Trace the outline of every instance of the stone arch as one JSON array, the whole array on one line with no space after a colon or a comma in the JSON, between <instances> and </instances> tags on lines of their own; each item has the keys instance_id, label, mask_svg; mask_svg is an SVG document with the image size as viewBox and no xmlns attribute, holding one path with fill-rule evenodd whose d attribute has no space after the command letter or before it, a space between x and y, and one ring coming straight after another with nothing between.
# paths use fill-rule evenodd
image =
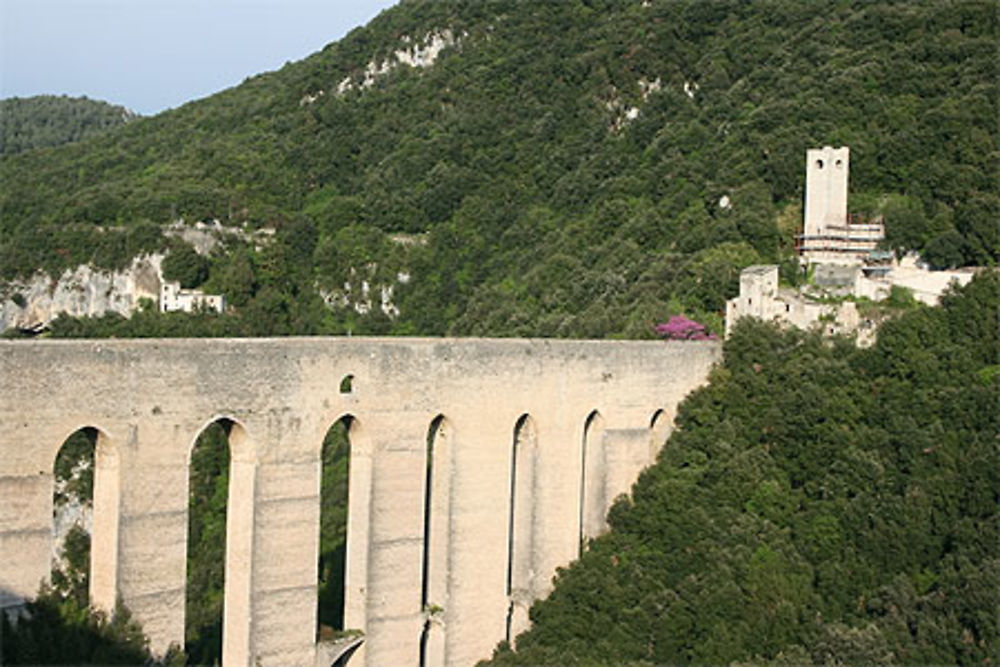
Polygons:
<instances>
[{"instance_id":1,"label":"stone arch","mask_svg":"<svg viewBox=\"0 0 1000 667\"><path fill-rule=\"evenodd\" d=\"M648 462L651 464L656 461L659 452L663 447L673 431L673 418L666 410L661 408L655 411L650 420L650 445Z\"/></svg>"},{"instance_id":2,"label":"stone arch","mask_svg":"<svg viewBox=\"0 0 1000 667\"><path fill-rule=\"evenodd\" d=\"M191 442L188 451L188 529L185 568L190 565L194 522L191 512L198 490L191 487L196 462L195 458L203 437L218 438L223 433L228 466L217 461L219 475L224 474L228 477L225 494L222 583L221 638L212 642L221 650L222 664L247 663L251 654L252 622L253 540L254 536L256 470L257 460L254 444L244 423L228 414L218 414L203 424ZM189 596L191 584L190 572L185 573L185 628L189 627L188 616L192 608ZM211 499L217 504L219 499L217 484ZM185 631L186 644L192 639Z\"/></svg>"},{"instance_id":3,"label":"stone arch","mask_svg":"<svg viewBox=\"0 0 1000 667\"><path fill-rule=\"evenodd\" d=\"M60 536L60 512L57 507L56 495L67 494L85 502L79 519L83 519L83 529L90 523L88 552L89 564L86 569L87 580L85 589L89 606L109 613L113 611L118 594L119 526L120 522L121 470L120 454L115 442L104 428L88 424L81 426L66 434L52 458L53 482L53 562L56 563L56 551L62 548L57 542L66 536ZM62 466L68 466L69 470L59 471ZM79 498L78 489L85 497Z\"/></svg>"},{"instance_id":4,"label":"stone arch","mask_svg":"<svg viewBox=\"0 0 1000 667\"><path fill-rule=\"evenodd\" d=\"M421 607L424 617L419 646L419 664L423 667L427 665L443 665L445 661L445 613L448 607L448 581L450 546L450 513L451 499L450 476L454 433L451 423L443 414L439 414L431 422L427 431L425 452L424 519L421 592Z\"/></svg>"},{"instance_id":5,"label":"stone arch","mask_svg":"<svg viewBox=\"0 0 1000 667\"><path fill-rule=\"evenodd\" d=\"M605 425L603 417L598 410L593 410L587 417L584 424L581 464L580 527L579 540L581 553L586 541L600 535L606 528L606 513L608 508L607 487L607 453L605 443Z\"/></svg>"},{"instance_id":6,"label":"stone arch","mask_svg":"<svg viewBox=\"0 0 1000 667\"><path fill-rule=\"evenodd\" d=\"M318 545L317 629L319 640L333 639L329 631L347 630L347 590L349 542L353 539L351 518L355 513L352 503L360 500L353 487L355 474L352 469L358 445L357 440L361 428L357 419L352 413L344 413L332 422L325 432L318 457L320 520L318 528Z\"/></svg>"},{"instance_id":7,"label":"stone arch","mask_svg":"<svg viewBox=\"0 0 1000 667\"><path fill-rule=\"evenodd\" d=\"M511 642L529 626L528 611L535 597L535 578L539 567L537 561L537 517L536 513L538 498L538 446L537 429L531 415L526 413L518 418L513 430L511 453L508 537L508 555L506 589L508 600L506 623L506 640Z\"/></svg>"}]
</instances>

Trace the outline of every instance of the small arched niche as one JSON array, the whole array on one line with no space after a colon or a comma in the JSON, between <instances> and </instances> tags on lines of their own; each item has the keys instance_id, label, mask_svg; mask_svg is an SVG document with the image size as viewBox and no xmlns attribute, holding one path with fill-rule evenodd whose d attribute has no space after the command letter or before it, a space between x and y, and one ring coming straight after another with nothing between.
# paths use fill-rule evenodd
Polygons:
<instances>
[{"instance_id":1,"label":"small arched niche","mask_svg":"<svg viewBox=\"0 0 1000 667\"><path fill-rule=\"evenodd\" d=\"M339 386L339 394L354 394L354 386L355 376L352 374L346 374L341 380Z\"/></svg>"}]
</instances>

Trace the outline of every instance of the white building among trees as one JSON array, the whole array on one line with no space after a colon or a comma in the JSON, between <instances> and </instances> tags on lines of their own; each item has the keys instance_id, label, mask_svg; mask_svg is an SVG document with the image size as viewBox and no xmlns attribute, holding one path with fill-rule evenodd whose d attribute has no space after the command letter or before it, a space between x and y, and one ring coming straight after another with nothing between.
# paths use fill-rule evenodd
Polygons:
<instances>
[{"instance_id":1,"label":"white building among trees","mask_svg":"<svg viewBox=\"0 0 1000 667\"><path fill-rule=\"evenodd\" d=\"M226 308L225 295L208 295L197 289L182 289L178 281L164 281L161 288L160 303L160 312L194 312L200 310L211 310L222 314Z\"/></svg>"}]
</instances>

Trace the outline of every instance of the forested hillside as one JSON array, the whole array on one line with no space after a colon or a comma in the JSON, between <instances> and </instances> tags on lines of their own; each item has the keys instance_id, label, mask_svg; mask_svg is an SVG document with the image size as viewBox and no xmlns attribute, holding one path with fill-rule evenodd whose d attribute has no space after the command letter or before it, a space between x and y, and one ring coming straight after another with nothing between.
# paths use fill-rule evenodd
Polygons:
<instances>
[{"instance_id":1,"label":"forested hillside","mask_svg":"<svg viewBox=\"0 0 1000 667\"><path fill-rule=\"evenodd\" d=\"M210 262L206 289L225 292L234 308L224 319L149 317L130 324L113 321L73 323L71 330L92 335L359 333L535 335L593 337L650 335L652 324L682 311L718 327L723 300L735 292L740 267L789 259L800 210L807 147L850 145L852 210L885 216L891 246L922 249L934 265L993 264L999 256L997 166L997 11L993 0L913 3L775 0L764 3L669 1L461 2L405 1L315 55L208 98L80 144L0 160L0 273L5 279L82 262L121 266L131 255L166 245L156 228L177 217L277 229L276 242L263 248L234 242ZM336 297L326 306L316 291L341 291L355 304L362 284L391 287L400 316L390 319L376 306L363 315Z\"/></svg>"},{"instance_id":2,"label":"forested hillside","mask_svg":"<svg viewBox=\"0 0 1000 667\"><path fill-rule=\"evenodd\" d=\"M62 146L33 150L54 137L75 137L77 126L4 102L0 178L0 281L77 266L123 267L137 254L167 250L166 278L227 296L227 314L137 312L132 318L58 319L53 336L226 336L363 333L645 338L667 317L684 312L720 332L723 301L737 292L739 270L752 263L779 262L784 280L799 279L792 238L801 219L806 149L847 144L851 150L851 210L886 219L889 247L920 250L934 266L995 265L1000 258L998 158L998 16L996 0L766 0L407 0L323 51L205 99ZM988 271L937 309L919 308L884 326L873 349L744 322L726 345L726 362L681 409L678 429L654 466L610 513L611 533L591 544L581 560L560 573L554 595L533 607L534 629L497 654L495 664L985 663L998 657L1000 471L996 460L1000 366L997 336L998 276ZM218 652L226 491L226 424L208 429L191 474L187 656L209 660ZM68 577L34 603L35 622L4 629L8 662L38 663L60 653L104 663L145 659L141 632L123 613L111 620L86 614L82 575ZM346 458L343 423L329 434L324 460L319 606L320 637L341 623ZM178 218L244 228L206 258L163 230ZM45 98L34 109L76 101Z\"/></svg>"},{"instance_id":3,"label":"forested hillside","mask_svg":"<svg viewBox=\"0 0 1000 667\"><path fill-rule=\"evenodd\" d=\"M610 533L592 542L581 559L558 574L554 593L531 609L534 628L517 639L517 653L501 650L492 665L633 664L989 664L998 656L1000 593L1000 469L997 465L997 434L1000 430L1000 355L997 314L1000 310L1000 277L992 271L944 300L943 307L916 311L883 326L876 347L864 350L744 319L726 345L724 364L713 372L708 386L690 396L680 408L677 428L654 466L643 473L629 499L619 500L609 513Z\"/></svg>"},{"instance_id":4,"label":"forested hillside","mask_svg":"<svg viewBox=\"0 0 1000 667\"><path fill-rule=\"evenodd\" d=\"M26 98L11 98L0 100L0 157L34 149L52 147L81 140L120 126L136 118L136 114L122 107L84 97L78 98L63 96L42 95Z\"/></svg>"}]
</instances>

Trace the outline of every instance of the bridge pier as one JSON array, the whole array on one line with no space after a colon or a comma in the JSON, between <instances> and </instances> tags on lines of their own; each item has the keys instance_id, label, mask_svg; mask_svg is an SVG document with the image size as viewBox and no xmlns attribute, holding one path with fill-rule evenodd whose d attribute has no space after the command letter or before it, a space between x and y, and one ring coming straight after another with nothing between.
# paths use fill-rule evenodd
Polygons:
<instances>
[{"instance_id":1,"label":"bridge pier","mask_svg":"<svg viewBox=\"0 0 1000 667\"><path fill-rule=\"evenodd\" d=\"M374 451L370 503L366 509L361 501L351 506L348 539L352 539L357 526L368 518L366 603L362 628L366 636L364 656L368 664L417 664L423 620L421 606L425 465L426 435L432 415L414 413L374 414L364 421ZM359 604L352 600L348 608L355 608Z\"/></svg>"},{"instance_id":2,"label":"bridge pier","mask_svg":"<svg viewBox=\"0 0 1000 667\"><path fill-rule=\"evenodd\" d=\"M4 508L0 516L0 551L3 555L4 564L0 569L0 607L18 606L27 598L35 598L41 583L48 580L51 567L53 475L51 471L15 471L11 470L0 476L0 507Z\"/></svg>"},{"instance_id":3,"label":"bridge pier","mask_svg":"<svg viewBox=\"0 0 1000 667\"><path fill-rule=\"evenodd\" d=\"M495 645L505 634L508 603L506 591L510 478L513 429L519 415L503 410L476 413L470 405L467 410L455 414L456 436L453 461L455 470L463 472L453 475L453 506L450 519L448 594L444 614L446 628L445 641L446 646L445 665L472 664L491 653Z\"/></svg>"},{"instance_id":4,"label":"bridge pier","mask_svg":"<svg viewBox=\"0 0 1000 667\"><path fill-rule=\"evenodd\" d=\"M364 424L353 422L349 434L351 451L350 458L348 495L348 526L346 538L346 554L344 592L344 629L360 631L367 626L370 538L372 517L371 513L373 489L374 452ZM359 666L367 663L367 640L355 649L351 659Z\"/></svg>"}]
</instances>

